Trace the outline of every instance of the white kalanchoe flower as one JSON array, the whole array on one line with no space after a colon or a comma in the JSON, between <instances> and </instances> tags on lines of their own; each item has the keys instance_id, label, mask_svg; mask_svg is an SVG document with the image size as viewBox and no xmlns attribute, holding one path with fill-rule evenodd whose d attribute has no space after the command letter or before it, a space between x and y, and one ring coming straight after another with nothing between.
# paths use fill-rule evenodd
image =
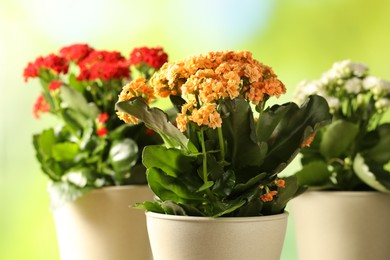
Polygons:
<instances>
[{"instance_id":1,"label":"white kalanchoe flower","mask_svg":"<svg viewBox=\"0 0 390 260\"><path fill-rule=\"evenodd\" d=\"M390 82L386 81L387 80L380 79L377 85L372 88L372 90L371 90L374 95L374 96L381 97L387 96L390 92Z\"/></svg>"},{"instance_id":2,"label":"white kalanchoe flower","mask_svg":"<svg viewBox=\"0 0 390 260\"><path fill-rule=\"evenodd\" d=\"M324 91L322 90L323 86L320 81L314 81L316 80L310 81L304 80L299 83L296 88L294 92L293 97L294 102L298 104L299 105L303 104L306 99L311 95L323 93Z\"/></svg>"},{"instance_id":3,"label":"white kalanchoe flower","mask_svg":"<svg viewBox=\"0 0 390 260\"><path fill-rule=\"evenodd\" d=\"M365 77L362 82L363 84L363 88L367 90L371 90L373 88L377 85L379 84L380 79L378 77L374 76L370 76L372 75Z\"/></svg>"},{"instance_id":4,"label":"white kalanchoe flower","mask_svg":"<svg viewBox=\"0 0 390 260\"><path fill-rule=\"evenodd\" d=\"M375 107L379 113L383 113L387 111L390 107L390 99L388 98L382 98L378 99L375 103Z\"/></svg>"},{"instance_id":5,"label":"white kalanchoe flower","mask_svg":"<svg viewBox=\"0 0 390 260\"><path fill-rule=\"evenodd\" d=\"M367 76L363 81L363 88L371 91L372 94L377 97L383 97L389 94L390 92L390 82L387 81L374 76Z\"/></svg>"},{"instance_id":6,"label":"white kalanchoe flower","mask_svg":"<svg viewBox=\"0 0 390 260\"><path fill-rule=\"evenodd\" d=\"M338 98L330 96L323 96L326 100L329 106L329 108L331 112L332 113L336 111L340 108L341 104L340 100Z\"/></svg>"},{"instance_id":7,"label":"white kalanchoe flower","mask_svg":"<svg viewBox=\"0 0 390 260\"><path fill-rule=\"evenodd\" d=\"M325 73L329 78L338 79L351 77L350 76L352 72L351 67L351 60L342 60L344 61L336 62L334 63L329 71Z\"/></svg>"},{"instance_id":8,"label":"white kalanchoe flower","mask_svg":"<svg viewBox=\"0 0 390 260\"><path fill-rule=\"evenodd\" d=\"M348 64L348 66L352 72L354 76L361 77L365 76L368 72L369 68L368 66L362 63L354 62L352 62Z\"/></svg>"},{"instance_id":9,"label":"white kalanchoe flower","mask_svg":"<svg viewBox=\"0 0 390 260\"><path fill-rule=\"evenodd\" d=\"M351 78L345 82L345 89L347 93L353 94L357 94L361 92L362 88L362 83L360 79L356 78Z\"/></svg>"}]
</instances>

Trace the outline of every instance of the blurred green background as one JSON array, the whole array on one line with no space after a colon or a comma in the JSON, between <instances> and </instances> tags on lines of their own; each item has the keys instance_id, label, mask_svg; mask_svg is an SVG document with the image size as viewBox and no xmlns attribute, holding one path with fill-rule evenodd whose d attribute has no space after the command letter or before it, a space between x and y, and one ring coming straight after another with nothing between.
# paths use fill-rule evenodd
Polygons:
<instances>
[{"instance_id":1,"label":"blurred green background","mask_svg":"<svg viewBox=\"0 0 390 260\"><path fill-rule=\"evenodd\" d=\"M168 52L170 60L180 59L192 54L210 51L230 49L245 49L253 52L255 58L272 67L286 85L288 92L278 102L288 101L297 83L302 80L318 78L333 62L348 58L368 64L373 75L390 80L390 1L380 0L236 0L199 0L195 1L173 0L160 1L156 0L129 1L125 0L67 0L16 0L12 1L0 0L0 107L0 260L44 260L59 259L53 220L48 205L48 196L46 192L47 178L41 173L39 165L36 161L31 140L33 134L54 122L47 116L38 121L32 118L32 106L39 91L39 83L33 80L26 85L23 81L22 72L27 63L38 56L57 51L65 45L75 43L88 43L97 49L118 50L127 56L132 48L146 45L150 47L161 46ZM282 256L284 260L297 260L296 254L293 221L291 215ZM286 171L293 172L300 164L295 161Z\"/></svg>"}]
</instances>

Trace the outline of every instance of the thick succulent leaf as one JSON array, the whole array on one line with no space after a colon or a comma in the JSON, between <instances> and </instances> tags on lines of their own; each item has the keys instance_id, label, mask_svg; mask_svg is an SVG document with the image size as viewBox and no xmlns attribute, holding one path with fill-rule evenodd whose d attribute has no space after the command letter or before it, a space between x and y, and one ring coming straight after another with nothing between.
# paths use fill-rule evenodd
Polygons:
<instances>
[{"instance_id":1,"label":"thick succulent leaf","mask_svg":"<svg viewBox=\"0 0 390 260\"><path fill-rule=\"evenodd\" d=\"M147 179L150 187L155 194L159 198L163 201L170 200L174 201L178 203L187 203L191 201L202 201L203 197L201 193L197 193L187 187L189 186L182 182L182 179L172 177L167 174L162 170L158 168L148 168L147 173Z\"/></svg>"},{"instance_id":2,"label":"thick succulent leaf","mask_svg":"<svg viewBox=\"0 0 390 260\"><path fill-rule=\"evenodd\" d=\"M390 123L386 123L386 124L381 125L377 128L375 132L376 132L378 137L378 141L375 146L362 152L362 154L366 158L368 158L380 164L385 164L389 162L390 160Z\"/></svg>"},{"instance_id":3,"label":"thick succulent leaf","mask_svg":"<svg viewBox=\"0 0 390 260\"><path fill-rule=\"evenodd\" d=\"M61 88L60 97L62 98L63 102L67 104L68 107L76 111L81 114L86 118L93 118L93 119L97 118L100 113L101 113L97 106L93 103L88 103L83 94L76 90L68 86L62 86Z\"/></svg>"},{"instance_id":4,"label":"thick succulent leaf","mask_svg":"<svg viewBox=\"0 0 390 260\"><path fill-rule=\"evenodd\" d=\"M155 167L160 169L167 175L176 178L180 178L185 185L194 192L198 190L203 184L200 178L198 177L197 172L196 157L185 156L181 150L173 148L167 148L162 145L155 145L151 146L146 146L143 151L142 156L143 163L147 169Z\"/></svg>"},{"instance_id":5,"label":"thick succulent leaf","mask_svg":"<svg viewBox=\"0 0 390 260\"><path fill-rule=\"evenodd\" d=\"M240 194L253 187L254 186L258 186L261 182L263 180L267 177L267 173L263 172L264 173L261 173L252 178L245 183L241 183L236 185L233 190L232 193L235 194Z\"/></svg>"},{"instance_id":6,"label":"thick succulent leaf","mask_svg":"<svg viewBox=\"0 0 390 260\"><path fill-rule=\"evenodd\" d=\"M237 200L229 201L228 202L219 204L219 208L217 212L212 216L214 217L220 217L227 214L231 213L246 204L246 200L238 199Z\"/></svg>"},{"instance_id":7,"label":"thick succulent leaf","mask_svg":"<svg viewBox=\"0 0 390 260\"><path fill-rule=\"evenodd\" d=\"M357 176L364 182L371 187L379 191L384 192L390 192L390 172L385 170L384 165L378 164L377 165L374 161L366 160L361 154L357 154L354 160L353 168Z\"/></svg>"},{"instance_id":8,"label":"thick succulent leaf","mask_svg":"<svg viewBox=\"0 0 390 260\"><path fill-rule=\"evenodd\" d=\"M223 103L223 110L225 114L229 114L229 116L223 119L222 125L223 135L226 141L226 154L228 161L231 161L234 169L240 169L249 166L259 166L262 164L266 151L261 149L257 142L255 127L252 110L248 102L243 99L235 99L234 101Z\"/></svg>"},{"instance_id":9,"label":"thick succulent leaf","mask_svg":"<svg viewBox=\"0 0 390 260\"><path fill-rule=\"evenodd\" d=\"M278 188L278 195L276 199L272 201L272 214L277 214L283 212L288 202L293 198L302 193L303 193L303 188L298 183L297 177L293 175L282 179L286 180L285 181L285 188Z\"/></svg>"},{"instance_id":10,"label":"thick succulent leaf","mask_svg":"<svg viewBox=\"0 0 390 260\"><path fill-rule=\"evenodd\" d=\"M235 176L234 171L230 170L229 170L225 172L224 172L220 178L216 180L215 184L212 191L216 194L222 197L230 195L230 194L232 191L235 184Z\"/></svg>"},{"instance_id":11,"label":"thick succulent leaf","mask_svg":"<svg viewBox=\"0 0 390 260\"><path fill-rule=\"evenodd\" d=\"M45 130L40 134L34 135L34 145L37 152L42 158L42 159L46 159L52 157L52 148L54 145L56 141L54 131L52 128Z\"/></svg>"},{"instance_id":12,"label":"thick succulent leaf","mask_svg":"<svg viewBox=\"0 0 390 260\"><path fill-rule=\"evenodd\" d=\"M303 142L306 140L322 126L329 123L331 119L329 112L328 104L325 99L319 96L311 96L300 108L294 103L287 103L283 105L275 105L265 110L261 115L257 124L257 135L259 140L268 142L268 152L262 167L262 170L266 172L277 173L284 169L296 155L299 151Z\"/></svg>"},{"instance_id":13,"label":"thick succulent leaf","mask_svg":"<svg viewBox=\"0 0 390 260\"><path fill-rule=\"evenodd\" d=\"M167 148L162 145L151 145L144 148L142 157L143 163L145 167L150 168L154 167L162 169L165 173L173 177L178 177L184 172L196 172L196 167L195 163L196 161L196 157L186 156L184 155L182 150L177 149L173 148Z\"/></svg>"},{"instance_id":14,"label":"thick succulent leaf","mask_svg":"<svg viewBox=\"0 0 390 260\"><path fill-rule=\"evenodd\" d=\"M209 177L209 179L214 180L216 180L220 178L224 172L224 168L222 163L217 161L215 157L213 155L209 154L207 154L207 173ZM202 177L200 178L203 178L203 167L199 167L198 170L198 175Z\"/></svg>"},{"instance_id":15,"label":"thick succulent leaf","mask_svg":"<svg viewBox=\"0 0 390 260\"><path fill-rule=\"evenodd\" d=\"M188 141L187 137L176 128L169 120L167 114L163 111L157 108L149 108L147 104L140 98L133 98L132 100L119 102L116 105L116 110L127 113L135 117L144 122L147 127L152 129L159 134L163 139L167 147L180 147L187 150L188 148Z\"/></svg>"},{"instance_id":16,"label":"thick succulent leaf","mask_svg":"<svg viewBox=\"0 0 390 260\"><path fill-rule=\"evenodd\" d=\"M173 215L186 215L186 213L184 209L179 205L172 201L165 201L160 204L161 208L162 207L166 214Z\"/></svg>"},{"instance_id":17,"label":"thick succulent leaf","mask_svg":"<svg viewBox=\"0 0 390 260\"><path fill-rule=\"evenodd\" d=\"M154 202L146 201L141 203L137 203L131 206L134 208L141 209L142 209L153 212L160 213L165 213L164 209L161 207L160 203L156 202Z\"/></svg>"},{"instance_id":18,"label":"thick succulent leaf","mask_svg":"<svg viewBox=\"0 0 390 260\"><path fill-rule=\"evenodd\" d=\"M87 186L88 182L89 177L90 179L91 173L91 169L86 167L76 167L78 168L71 169L63 175L61 179L63 182L67 182L72 184L79 188L83 188Z\"/></svg>"},{"instance_id":19,"label":"thick succulent leaf","mask_svg":"<svg viewBox=\"0 0 390 260\"><path fill-rule=\"evenodd\" d=\"M110 149L108 159L117 175L118 179L122 179L124 173L130 173L130 169L135 165L139 156L139 151L137 143L133 140L129 138L126 138L121 140L115 140L112 145Z\"/></svg>"},{"instance_id":20,"label":"thick succulent leaf","mask_svg":"<svg viewBox=\"0 0 390 260\"><path fill-rule=\"evenodd\" d=\"M311 161L311 162L301 167L303 168L294 175L297 177L298 184L302 186L323 186L330 181L331 174L332 173L328 170L327 165L324 161L318 160L316 161Z\"/></svg>"},{"instance_id":21,"label":"thick succulent leaf","mask_svg":"<svg viewBox=\"0 0 390 260\"><path fill-rule=\"evenodd\" d=\"M333 122L328 126L326 128L322 136L322 139L320 145L320 150L321 154L328 158L335 158L339 157L347 152L351 145L354 141L359 131L359 126L350 122L346 121L340 119Z\"/></svg>"},{"instance_id":22,"label":"thick succulent leaf","mask_svg":"<svg viewBox=\"0 0 390 260\"><path fill-rule=\"evenodd\" d=\"M62 118L65 122L67 127L74 131L75 132L79 135L83 129L88 129L88 125L90 124L86 118L82 114L77 112L77 111L70 108L63 108L61 112Z\"/></svg>"},{"instance_id":23,"label":"thick succulent leaf","mask_svg":"<svg viewBox=\"0 0 390 260\"><path fill-rule=\"evenodd\" d=\"M52 154L53 158L57 161L67 161L74 160L76 156L77 156L79 152L79 148L78 144L69 142L64 142L62 143L58 143L53 145L52 150Z\"/></svg>"}]
</instances>

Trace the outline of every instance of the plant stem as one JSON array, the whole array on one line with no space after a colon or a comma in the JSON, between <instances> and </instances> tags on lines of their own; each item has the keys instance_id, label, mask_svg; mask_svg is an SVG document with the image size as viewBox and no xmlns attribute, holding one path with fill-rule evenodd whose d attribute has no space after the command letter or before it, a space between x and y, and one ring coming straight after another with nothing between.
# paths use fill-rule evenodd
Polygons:
<instances>
[{"instance_id":1,"label":"plant stem","mask_svg":"<svg viewBox=\"0 0 390 260\"><path fill-rule=\"evenodd\" d=\"M204 137L204 131L202 127L201 130L197 132L199 140L201 144L202 151L203 157L203 162L202 160L203 166L203 179L204 183L206 183L208 182L207 167L207 154L205 146Z\"/></svg>"},{"instance_id":2,"label":"plant stem","mask_svg":"<svg viewBox=\"0 0 390 260\"><path fill-rule=\"evenodd\" d=\"M225 152L224 141L223 137L222 128L220 127L216 129L218 129L219 146L220 146L221 161L224 162L225 160Z\"/></svg>"}]
</instances>

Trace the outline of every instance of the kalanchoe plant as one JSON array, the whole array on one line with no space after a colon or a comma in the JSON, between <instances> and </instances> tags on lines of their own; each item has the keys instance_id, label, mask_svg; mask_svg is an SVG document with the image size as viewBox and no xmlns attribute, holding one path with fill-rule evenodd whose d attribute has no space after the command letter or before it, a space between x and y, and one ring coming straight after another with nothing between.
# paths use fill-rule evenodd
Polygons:
<instances>
[{"instance_id":1,"label":"kalanchoe plant","mask_svg":"<svg viewBox=\"0 0 390 260\"><path fill-rule=\"evenodd\" d=\"M300 185L316 189L340 190L344 191L365 190L376 190L384 192L390 192L390 173L388 168L390 160L390 124L383 122L382 118L390 106L390 82L369 75L368 67L364 64L346 60L335 63L331 69L323 74L319 80L307 81L300 83L295 92L295 98L298 103L302 101L309 95L316 94L325 97L328 101L334 122L319 131L312 145L302 151L302 168L297 174Z\"/></svg>"},{"instance_id":2,"label":"kalanchoe plant","mask_svg":"<svg viewBox=\"0 0 390 260\"><path fill-rule=\"evenodd\" d=\"M210 216L255 216L281 213L290 199L300 192L294 176L285 179L277 178L279 174L300 150L302 145L325 123L330 120L327 103L324 99L318 96L312 96L299 108L294 102L265 108L266 100L273 96L278 97L285 92L285 86L269 67L252 58L252 53L245 51L226 51L222 52L211 52L205 55L194 56L176 62L164 64L160 71L154 74L150 81L152 89L142 83L132 82L124 88L120 100L117 104L118 115L127 122L142 121L162 137L165 144L146 146L143 151L143 162L147 169L147 180L156 197L156 201L140 203L138 207L151 211L168 214ZM152 95L169 98L178 110L176 125L172 124L161 110L149 106ZM251 104L256 109L258 116L254 115Z\"/></svg>"},{"instance_id":3,"label":"kalanchoe plant","mask_svg":"<svg viewBox=\"0 0 390 260\"><path fill-rule=\"evenodd\" d=\"M42 87L42 91L34 107L34 116L39 119L41 114L47 112L54 115L58 122L56 126L45 130L33 136L33 141L37 156L43 171L51 180L50 190L53 207L59 206L65 201L73 200L92 189L114 185L141 184L146 184L145 169L141 162L141 151L145 145L161 143L161 138L142 124L136 125L127 125L118 119L115 113L115 105L123 85L132 79L131 74L133 73L148 79L150 74L160 68L167 60L167 54L160 48L135 48L128 59L115 51L106 51L96 50L85 44L75 44L62 48L59 53L37 58L34 62L30 62L23 72L26 81L30 78L38 78Z\"/></svg>"}]
</instances>

